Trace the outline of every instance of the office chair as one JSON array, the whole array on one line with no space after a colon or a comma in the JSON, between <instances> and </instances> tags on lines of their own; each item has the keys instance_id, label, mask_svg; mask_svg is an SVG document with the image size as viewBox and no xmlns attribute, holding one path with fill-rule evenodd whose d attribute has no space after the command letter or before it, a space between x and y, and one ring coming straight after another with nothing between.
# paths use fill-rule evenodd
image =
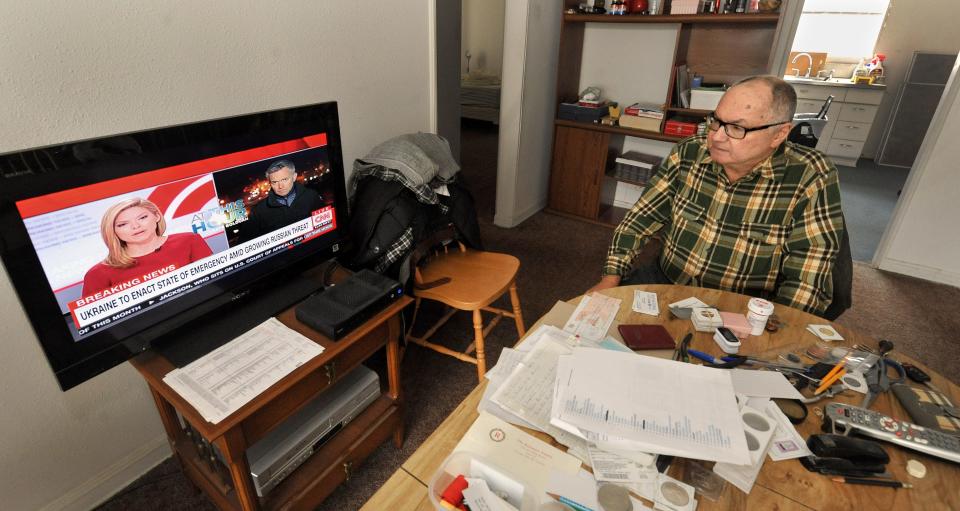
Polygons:
<instances>
[{"instance_id":1,"label":"office chair","mask_svg":"<svg viewBox=\"0 0 960 511\"><path fill-rule=\"evenodd\" d=\"M483 379L486 369L484 338L500 320L504 316L513 318L520 338L525 334L520 302L516 286L516 276L519 269L519 259L507 254L468 249L456 239L433 245L421 243L410 258L413 267L415 307L411 323L406 334L407 341L476 365L479 383ZM473 317L474 340L462 353L445 346L427 340L458 311L470 311ZM420 337L411 334L423 299L444 303L450 309ZM495 308L489 305L509 290L512 311ZM481 311L491 312L495 315L485 327Z\"/></svg>"},{"instance_id":2,"label":"office chair","mask_svg":"<svg viewBox=\"0 0 960 511\"><path fill-rule=\"evenodd\" d=\"M852 306L852 291L853 263L847 224L844 218L844 231L832 274L833 292L833 300L823 314L824 318L832 321L838 318L841 314Z\"/></svg>"}]
</instances>

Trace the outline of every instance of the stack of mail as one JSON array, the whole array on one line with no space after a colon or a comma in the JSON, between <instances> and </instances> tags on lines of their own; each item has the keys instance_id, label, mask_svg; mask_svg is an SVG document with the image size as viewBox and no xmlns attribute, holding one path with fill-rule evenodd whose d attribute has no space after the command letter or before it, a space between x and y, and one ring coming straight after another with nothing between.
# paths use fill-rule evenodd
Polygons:
<instances>
[{"instance_id":1,"label":"stack of mail","mask_svg":"<svg viewBox=\"0 0 960 511\"><path fill-rule=\"evenodd\" d=\"M718 310L714 308L704 307L694 307L690 318L696 330L700 332L713 332L719 327L723 326L722 318Z\"/></svg>"}]
</instances>

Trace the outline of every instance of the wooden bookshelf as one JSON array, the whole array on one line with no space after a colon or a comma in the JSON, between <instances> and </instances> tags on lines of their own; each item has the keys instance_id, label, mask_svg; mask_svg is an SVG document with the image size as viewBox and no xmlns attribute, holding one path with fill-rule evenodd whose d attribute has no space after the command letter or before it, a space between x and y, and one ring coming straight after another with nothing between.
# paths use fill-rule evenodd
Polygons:
<instances>
[{"instance_id":1,"label":"wooden bookshelf","mask_svg":"<svg viewBox=\"0 0 960 511\"><path fill-rule=\"evenodd\" d=\"M634 137L671 142L676 142L686 137L683 137L650 131L628 128L617 126L611 126L593 123L556 119L554 125L600 132L605 133L623 135Z\"/></svg>"}]
</instances>

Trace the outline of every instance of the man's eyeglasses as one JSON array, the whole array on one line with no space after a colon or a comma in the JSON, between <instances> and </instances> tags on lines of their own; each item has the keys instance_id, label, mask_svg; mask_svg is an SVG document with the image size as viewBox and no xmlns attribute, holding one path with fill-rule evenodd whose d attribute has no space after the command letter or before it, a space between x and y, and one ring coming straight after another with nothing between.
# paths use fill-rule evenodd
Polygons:
<instances>
[{"instance_id":1,"label":"man's eyeglasses","mask_svg":"<svg viewBox=\"0 0 960 511\"><path fill-rule=\"evenodd\" d=\"M750 132L761 130L787 123L791 121L783 121L755 127L744 127L736 124L724 122L711 114L705 118L706 125L710 131L716 131L723 127L727 136L733 139L743 139Z\"/></svg>"}]
</instances>

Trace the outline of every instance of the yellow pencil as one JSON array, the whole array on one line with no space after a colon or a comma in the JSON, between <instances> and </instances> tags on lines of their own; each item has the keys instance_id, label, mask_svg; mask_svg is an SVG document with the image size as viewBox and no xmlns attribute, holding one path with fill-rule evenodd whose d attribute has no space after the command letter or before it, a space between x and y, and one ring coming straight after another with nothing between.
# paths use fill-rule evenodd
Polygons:
<instances>
[{"instance_id":1,"label":"yellow pencil","mask_svg":"<svg viewBox=\"0 0 960 511\"><path fill-rule=\"evenodd\" d=\"M814 396L818 395L830 387L835 382L844 375L846 374L846 370L842 368L846 360L841 360L824 378L821 382L820 386L815 390Z\"/></svg>"}]
</instances>

